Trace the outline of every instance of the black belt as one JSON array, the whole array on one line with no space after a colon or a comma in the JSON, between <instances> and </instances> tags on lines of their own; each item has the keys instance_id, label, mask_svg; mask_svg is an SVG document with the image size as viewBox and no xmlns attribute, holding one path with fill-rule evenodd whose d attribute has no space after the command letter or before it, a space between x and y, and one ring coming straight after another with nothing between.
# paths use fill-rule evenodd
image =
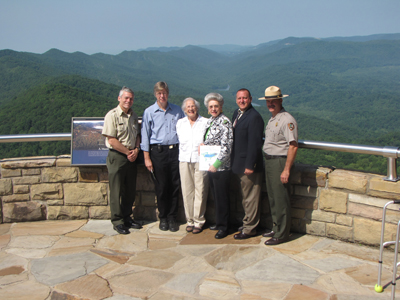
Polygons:
<instances>
[{"instance_id":1,"label":"black belt","mask_svg":"<svg viewBox=\"0 0 400 300\"><path fill-rule=\"evenodd\" d=\"M274 159L283 158L287 158L287 156L274 155L270 155L266 154L264 155L266 160Z\"/></svg>"},{"instance_id":2,"label":"black belt","mask_svg":"<svg viewBox=\"0 0 400 300\"><path fill-rule=\"evenodd\" d=\"M114 149L109 148L109 151L117 153L126 157L126 155L125 154L118 151Z\"/></svg>"},{"instance_id":3,"label":"black belt","mask_svg":"<svg viewBox=\"0 0 400 300\"><path fill-rule=\"evenodd\" d=\"M162 149L164 150L165 149L167 150L177 148L179 147L179 144L166 145L156 144L152 144L149 146L153 147L157 147L159 150Z\"/></svg>"}]
</instances>

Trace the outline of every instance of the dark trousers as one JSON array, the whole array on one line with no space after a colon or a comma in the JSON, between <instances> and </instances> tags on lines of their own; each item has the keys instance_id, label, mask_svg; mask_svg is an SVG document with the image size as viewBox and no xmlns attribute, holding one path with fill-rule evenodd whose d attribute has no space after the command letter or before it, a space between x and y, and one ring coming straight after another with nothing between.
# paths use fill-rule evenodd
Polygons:
<instances>
[{"instance_id":1,"label":"dark trousers","mask_svg":"<svg viewBox=\"0 0 400 300\"><path fill-rule=\"evenodd\" d=\"M216 173L208 172L209 176L209 181L215 204L216 224L218 230L227 231L229 226L230 199L229 194L229 190L231 171L217 171Z\"/></svg>"},{"instance_id":2,"label":"dark trousers","mask_svg":"<svg viewBox=\"0 0 400 300\"><path fill-rule=\"evenodd\" d=\"M130 162L124 154L110 150L107 157L107 164L109 179L110 201L111 221L114 225L118 225L122 224L126 221L131 219L132 209L135 199L136 189L137 167L136 162Z\"/></svg>"},{"instance_id":3,"label":"dark trousers","mask_svg":"<svg viewBox=\"0 0 400 300\"><path fill-rule=\"evenodd\" d=\"M154 180L157 199L157 203L160 219L176 219L177 216L180 184L179 165L179 149L178 145L170 149L166 146L150 145L150 156L153 166L155 180Z\"/></svg>"},{"instance_id":4,"label":"dark trousers","mask_svg":"<svg viewBox=\"0 0 400 300\"><path fill-rule=\"evenodd\" d=\"M278 158L276 159L270 159L265 161L265 169L267 190L273 224L273 228L272 229L275 233L274 237L281 239L287 239L289 236L291 224L291 215L290 192L290 184L283 184L280 179L280 176L286 164L286 158Z\"/></svg>"}]
</instances>

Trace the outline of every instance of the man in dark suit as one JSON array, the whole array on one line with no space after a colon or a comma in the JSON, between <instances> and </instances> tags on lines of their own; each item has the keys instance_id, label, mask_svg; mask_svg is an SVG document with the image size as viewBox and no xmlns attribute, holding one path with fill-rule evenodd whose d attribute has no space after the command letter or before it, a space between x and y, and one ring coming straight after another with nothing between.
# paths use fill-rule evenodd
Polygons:
<instances>
[{"instance_id":1,"label":"man in dark suit","mask_svg":"<svg viewBox=\"0 0 400 300\"><path fill-rule=\"evenodd\" d=\"M262 152L264 123L262 118L258 111L251 105L252 99L250 91L246 89L239 89L236 95L236 102L239 108L234 113L232 119L234 136L234 140L232 154L232 171L240 182L242 195L242 202L245 214L240 233L234 235L234 238L239 240L250 238L256 234L256 228L260 219L260 214L259 205L262 182L263 166L263 159Z\"/></svg>"}]
</instances>

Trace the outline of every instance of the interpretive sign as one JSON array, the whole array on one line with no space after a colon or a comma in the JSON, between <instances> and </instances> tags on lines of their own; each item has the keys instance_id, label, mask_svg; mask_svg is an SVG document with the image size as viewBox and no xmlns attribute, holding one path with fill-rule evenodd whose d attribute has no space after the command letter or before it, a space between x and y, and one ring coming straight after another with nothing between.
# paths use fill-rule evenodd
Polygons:
<instances>
[{"instance_id":1,"label":"interpretive sign","mask_svg":"<svg viewBox=\"0 0 400 300\"><path fill-rule=\"evenodd\" d=\"M72 117L71 140L71 165L105 165L108 153L108 149L105 144L105 138L102 134L102 131L104 123L104 117L93 117L89 118L81 117Z\"/></svg>"}]
</instances>

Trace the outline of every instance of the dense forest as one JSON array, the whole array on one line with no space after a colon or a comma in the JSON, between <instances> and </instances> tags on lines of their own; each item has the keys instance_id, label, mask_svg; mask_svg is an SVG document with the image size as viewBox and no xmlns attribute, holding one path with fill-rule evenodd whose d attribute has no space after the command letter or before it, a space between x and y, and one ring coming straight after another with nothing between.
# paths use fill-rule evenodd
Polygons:
<instances>
[{"instance_id":1,"label":"dense forest","mask_svg":"<svg viewBox=\"0 0 400 300\"><path fill-rule=\"evenodd\" d=\"M270 116L264 101L257 100L268 85L276 85L291 96L284 99L284 107L295 116L299 125L299 139L382 146L400 146L400 130L398 126L400 91L399 87L400 69L400 35L380 35L382 36L318 40L311 38L289 38L243 49L235 53L207 49L195 46L159 50L125 51L118 55L73 53L66 53L53 48L42 55L0 49L0 135L28 133L52 133L71 132L71 117L102 117L113 107L117 105L118 92L123 84L135 90L134 110L139 115L155 101L152 91L153 84L161 79L167 81L170 87L170 101L180 105L183 99L190 96L201 102L201 115L208 116L202 100L208 92L219 92L225 97L224 112L229 118L236 107L235 100L235 90L244 87L249 88L253 95L253 102L266 122ZM300 149L297 158L297 162L360 170L385 174L387 159L378 156ZM42 155L58 155L70 153L70 142L42 142L38 143L0 143L0 158Z\"/></svg>"}]
</instances>

